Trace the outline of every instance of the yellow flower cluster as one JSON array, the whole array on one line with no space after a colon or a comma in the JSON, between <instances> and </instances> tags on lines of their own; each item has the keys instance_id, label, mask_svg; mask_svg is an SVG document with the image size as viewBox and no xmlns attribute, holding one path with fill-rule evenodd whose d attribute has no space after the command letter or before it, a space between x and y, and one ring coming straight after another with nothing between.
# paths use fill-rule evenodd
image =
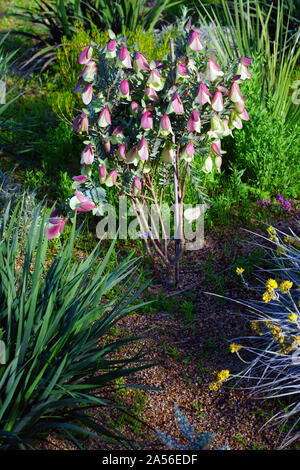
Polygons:
<instances>
[{"instance_id":1,"label":"yellow flower cluster","mask_svg":"<svg viewBox=\"0 0 300 470\"><path fill-rule=\"evenodd\" d=\"M296 241L295 239L294 239L288 236L284 237L284 243L289 243L297 247L300 247L300 239L298 236Z\"/></svg>"},{"instance_id":2,"label":"yellow flower cluster","mask_svg":"<svg viewBox=\"0 0 300 470\"><path fill-rule=\"evenodd\" d=\"M269 329L272 336L275 341L280 341L282 340L284 336L282 332L282 330L279 326L275 325L270 321L265 320L264 323Z\"/></svg>"},{"instance_id":3,"label":"yellow flower cluster","mask_svg":"<svg viewBox=\"0 0 300 470\"><path fill-rule=\"evenodd\" d=\"M291 313L287 318L292 322L296 322L297 318L297 314L295 313Z\"/></svg>"},{"instance_id":4,"label":"yellow flower cluster","mask_svg":"<svg viewBox=\"0 0 300 470\"><path fill-rule=\"evenodd\" d=\"M269 226L267 230L267 231L269 235L269 239L272 241L276 241L277 239L277 234L275 229L273 228L275 227Z\"/></svg>"},{"instance_id":5,"label":"yellow flower cluster","mask_svg":"<svg viewBox=\"0 0 300 470\"><path fill-rule=\"evenodd\" d=\"M242 345L237 344L233 343L231 344L230 345L230 352L233 353L238 352L241 348L242 350Z\"/></svg>"},{"instance_id":6,"label":"yellow flower cluster","mask_svg":"<svg viewBox=\"0 0 300 470\"><path fill-rule=\"evenodd\" d=\"M230 375L229 370L222 370L220 371L214 371L213 373L215 377L215 380L209 385L209 389L214 391L218 391L222 385L222 384Z\"/></svg>"},{"instance_id":7,"label":"yellow flower cluster","mask_svg":"<svg viewBox=\"0 0 300 470\"><path fill-rule=\"evenodd\" d=\"M269 279L266 283L266 287L269 292L271 292L278 287L278 286L277 282L273 279Z\"/></svg>"},{"instance_id":8,"label":"yellow flower cluster","mask_svg":"<svg viewBox=\"0 0 300 470\"><path fill-rule=\"evenodd\" d=\"M237 267L236 270L236 274L239 275L240 275L244 272L244 268Z\"/></svg>"},{"instance_id":9,"label":"yellow flower cluster","mask_svg":"<svg viewBox=\"0 0 300 470\"><path fill-rule=\"evenodd\" d=\"M257 334L261 336L263 334L263 330L260 322L258 321L254 321L252 322L251 323L251 327Z\"/></svg>"},{"instance_id":10,"label":"yellow flower cluster","mask_svg":"<svg viewBox=\"0 0 300 470\"><path fill-rule=\"evenodd\" d=\"M282 293L288 293L292 286L293 286L293 282L292 282L288 280L285 280L287 281L283 281L280 285L279 288Z\"/></svg>"}]
</instances>

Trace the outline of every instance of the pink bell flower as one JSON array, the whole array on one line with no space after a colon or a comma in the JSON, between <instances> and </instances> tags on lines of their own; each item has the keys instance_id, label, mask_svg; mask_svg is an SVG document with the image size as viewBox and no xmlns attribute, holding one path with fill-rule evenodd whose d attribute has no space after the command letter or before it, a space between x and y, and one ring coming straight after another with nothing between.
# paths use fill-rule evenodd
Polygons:
<instances>
[{"instance_id":1,"label":"pink bell flower","mask_svg":"<svg viewBox=\"0 0 300 470\"><path fill-rule=\"evenodd\" d=\"M201 128L201 124L200 120L199 115L196 109L194 109L192 113L188 122L187 127L188 132L192 133L195 132L200 133Z\"/></svg>"},{"instance_id":2,"label":"pink bell flower","mask_svg":"<svg viewBox=\"0 0 300 470\"><path fill-rule=\"evenodd\" d=\"M84 194L76 190L75 192L75 196L72 197L70 201L70 206L72 210L76 210L79 212L88 212L95 208L96 207L92 200L84 195Z\"/></svg>"},{"instance_id":3,"label":"pink bell flower","mask_svg":"<svg viewBox=\"0 0 300 470\"><path fill-rule=\"evenodd\" d=\"M73 131L78 133L82 133L83 131L87 134L89 133L88 130L89 121L88 120L87 114L83 113L79 114L81 115L77 115L73 122Z\"/></svg>"},{"instance_id":4,"label":"pink bell flower","mask_svg":"<svg viewBox=\"0 0 300 470\"><path fill-rule=\"evenodd\" d=\"M148 160L149 156L149 154L148 145L146 140L143 136L137 147L137 152L140 159L141 160L146 161L144 160Z\"/></svg>"},{"instance_id":5,"label":"pink bell flower","mask_svg":"<svg viewBox=\"0 0 300 470\"><path fill-rule=\"evenodd\" d=\"M85 149L82 154L81 164L82 163L83 163L87 165L91 165L92 164L94 160L94 156L91 143L90 145L89 143Z\"/></svg>"},{"instance_id":6,"label":"pink bell flower","mask_svg":"<svg viewBox=\"0 0 300 470\"><path fill-rule=\"evenodd\" d=\"M101 165L99 168L99 178L100 184L103 184L105 181L107 174L106 168L105 165Z\"/></svg>"},{"instance_id":7,"label":"pink bell flower","mask_svg":"<svg viewBox=\"0 0 300 470\"><path fill-rule=\"evenodd\" d=\"M111 172L108 176L105 181L105 185L108 187L110 187L114 186L117 180L117 176L118 172L117 169L115 169L111 171Z\"/></svg>"},{"instance_id":8,"label":"pink bell flower","mask_svg":"<svg viewBox=\"0 0 300 470\"><path fill-rule=\"evenodd\" d=\"M214 81L220 77L224 75L224 73L220 67L219 67L213 59L208 59L207 66L207 79L211 81Z\"/></svg>"},{"instance_id":9,"label":"pink bell flower","mask_svg":"<svg viewBox=\"0 0 300 470\"><path fill-rule=\"evenodd\" d=\"M224 108L223 100L223 96L221 92L221 91L217 90L214 94L211 103L212 108L217 112L221 112Z\"/></svg>"},{"instance_id":10,"label":"pink bell flower","mask_svg":"<svg viewBox=\"0 0 300 470\"><path fill-rule=\"evenodd\" d=\"M106 106L101 112L97 122L99 127L103 127L104 128L110 125L111 125L111 119L109 111L107 107Z\"/></svg>"},{"instance_id":11,"label":"pink bell flower","mask_svg":"<svg viewBox=\"0 0 300 470\"><path fill-rule=\"evenodd\" d=\"M78 76L83 78L86 82L93 82L97 74L97 67L96 63L92 60L88 62L86 66L82 72L78 74Z\"/></svg>"},{"instance_id":12,"label":"pink bell flower","mask_svg":"<svg viewBox=\"0 0 300 470\"><path fill-rule=\"evenodd\" d=\"M46 224L46 226L44 231L44 235L48 234L48 239L52 239L57 238L62 234L66 221L65 219L58 217L53 217L49 219L49 220Z\"/></svg>"},{"instance_id":13,"label":"pink bell flower","mask_svg":"<svg viewBox=\"0 0 300 470\"><path fill-rule=\"evenodd\" d=\"M139 110L139 106L137 102L136 101L132 101L130 105L130 106L132 113L136 116Z\"/></svg>"},{"instance_id":14,"label":"pink bell flower","mask_svg":"<svg viewBox=\"0 0 300 470\"><path fill-rule=\"evenodd\" d=\"M113 39L109 41L106 47L107 51L106 52L106 58L112 58L116 57L116 55L117 43L115 39Z\"/></svg>"},{"instance_id":15,"label":"pink bell flower","mask_svg":"<svg viewBox=\"0 0 300 470\"><path fill-rule=\"evenodd\" d=\"M137 51L134 58L134 67L136 71L141 70L146 71L144 70L149 70L149 65L144 55Z\"/></svg>"},{"instance_id":16,"label":"pink bell flower","mask_svg":"<svg viewBox=\"0 0 300 470\"><path fill-rule=\"evenodd\" d=\"M130 55L128 49L124 46L123 46L120 51L119 55L119 59L118 61L121 66L125 68L132 68Z\"/></svg>"},{"instance_id":17,"label":"pink bell flower","mask_svg":"<svg viewBox=\"0 0 300 470\"><path fill-rule=\"evenodd\" d=\"M118 155L119 153L120 158L125 160L126 158L126 149L124 144L121 144L118 150Z\"/></svg>"},{"instance_id":18,"label":"pink bell flower","mask_svg":"<svg viewBox=\"0 0 300 470\"><path fill-rule=\"evenodd\" d=\"M183 79L189 76L189 71L187 66L181 62L180 61L177 65L176 70L176 79L175 77L176 82L183 78Z\"/></svg>"},{"instance_id":19,"label":"pink bell flower","mask_svg":"<svg viewBox=\"0 0 300 470\"><path fill-rule=\"evenodd\" d=\"M203 46L200 40L198 33L193 29L188 39L187 46L187 48L195 52L201 51L203 48Z\"/></svg>"},{"instance_id":20,"label":"pink bell flower","mask_svg":"<svg viewBox=\"0 0 300 470\"><path fill-rule=\"evenodd\" d=\"M128 98L130 90L129 88L129 84L127 80L125 79L121 82L120 86L120 90L122 95L126 98Z\"/></svg>"},{"instance_id":21,"label":"pink bell flower","mask_svg":"<svg viewBox=\"0 0 300 470\"><path fill-rule=\"evenodd\" d=\"M169 146L171 145L166 145L163 149L160 156L162 161L163 162L167 164L173 164L175 160L175 153L173 147Z\"/></svg>"},{"instance_id":22,"label":"pink bell flower","mask_svg":"<svg viewBox=\"0 0 300 470\"><path fill-rule=\"evenodd\" d=\"M235 103L236 102L244 102L245 100L245 99L242 95L240 88L237 82L235 80L231 86L230 91L228 96L231 101Z\"/></svg>"},{"instance_id":23,"label":"pink bell flower","mask_svg":"<svg viewBox=\"0 0 300 470\"><path fill-rule=\"evenodd\" d=\"M173 133L170 120L167 114L164 114L162 117L160 124L160 128L159 132L164 136L166 136L170 134L171 133Z\"/></svg>"},{"instance_id":24,"label":"pink bell flower","mask_svg":"<svg viewBox=\"0 0 300 470\"><path fill-rule=\"evenodd\" d=\"M167 109L167 114L173 113L173 112L177 114L182 114L184 113L184 109L180 98L177 91L173 94L173 96L169 105Z\"/></svg>"},{"instance_id":25,"label":"pink bell flower","mask_svg":"<svg viewBox=\"0 0 300 470\"><path fill-rule=\"evenodd\" d=\"M92 101L93 95L93 89L91 84L88 84L83 90L81 96L82 100L85 105L87 105Z\"/></svg>"},{"instance_id":26,"label":"pink bell flower","mask_svg":"<svg viewBox=\"0 0 300 470\"><path fill-rule=\"evenodd\" d=\"M137 177L135 177L133 183L133 191L135 196L138 195L142 188L140 179Z\"/></svg>"},{"instance_id":27,"label":"pink bell flower","mask_svg":"<svg viewBox=\"0 0 300 470\"><path fill-rule=\"evenodd\" d=\"M197 94L196 98L196 102L201 105L212 102L210 100L210 98L211 94L208 89L204 83L200 83Z\"/></svg>"},{"instance_id":28,"label":"pink bell flower","mask_svg":"<svg viewBox=\"0 0 300 470\"><path fill-rule=\"evenodd\" d=\"M111 144L109 139L107 138L105 138L104 141L104 147L107 153L110 153L111 148Z\"/></svg>"},{"instance_id":29,"label":"pink bell flower","mask_svg":"<svg viewBox=\"0 0 300 470\"><path fill-rule=\"evenodd\" d=\"M150 111L144 111L142 115L141 122L141 127L145 130L147 130L152 129L153 125L153 119Z\"/></svg>"},{"instance_id":30,"label":"pink bell flower","mask_svg":"<svg viewBox=\"0 0 300 470\"><path fill-rule=\"evenodd\" d=\"M147 87L145 93L148 98L152 101L156 102L160 99L159 98L155 90L151 87Z\"/></svg>"},{"instance_id":31,"label":"pink bell flower","mask_svg":"<svg viewBox=\"0 0 300 470\"><path fill-rule=\"evenodd\" d=\"M186 146L181 154L181 159L185 160L188 163L190 163L192 160L194 156L195 150L192 142L189 142Z\"/></svg>"},{"instance_id":32,"label":"pink bell flower","mask_svg":"<svg viewBox=\"0 0 300 470\"><path fill-rule=\"evenodd\" d=\"M92 57L93 49L91 46L88 46L80 53L79 58L78 60L79 64L84 65L82 64L87 64L91 58Z\"/></svg>"},{"instance_id":33,"label":"pink bell flower","mask_svg":"<svg viewBox=\"0 0 300 470\"><path fill-rule=\"evenodd\" d=\"M164 88L165 80L162 76L157 69L153 69L152 71L151 69L147 82L147 86L150 87L156 91L160 91Z\"/></svg>"}]
</instances>

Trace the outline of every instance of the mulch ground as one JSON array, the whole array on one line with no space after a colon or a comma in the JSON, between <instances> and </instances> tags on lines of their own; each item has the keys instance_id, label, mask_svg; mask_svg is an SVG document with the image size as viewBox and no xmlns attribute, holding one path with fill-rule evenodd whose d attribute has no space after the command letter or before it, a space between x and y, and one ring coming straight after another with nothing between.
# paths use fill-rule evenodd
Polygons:
<instances>
[{"instance_id":1,"label":"mulch ground","mask_svg":"<svg viewBox=\"0 0 300 470\"><path fill-rule=\"evenodd\" d=\"M117 395L123 405L136 407L138 416L146 425L135 424L117 412L110 412L110 417L118 423L119 429L141 449L153 450L164 449L154 430L158 429L180 441L182 437L179 431L174 414L174 404L178 404L181 410L195 428L201 432L209 432L214 435L213 446L227 446L233 450L279 449L283 436L277 427L265 424L271 416L280 410L279 404L274 401L254 398L241 388L224 387L217 392L209 390L209 384L213 379L213 370L229 369L231 374L241 370L243 365L237 356L229 353L229 345L235 337L244 336L249 332L249 324L243 317L244 311L235 303L210 295L205 292L216 292L220 287L220 279L226 279L222 294L232 298L247 299L249 294L235 274L234 267L236 260L245 258L253 252L253 246L245 241L251 239L251 235L239 229L207 233L203 249L185 255L182 265L182 284L172 291L164 291L161 285L153 285L149 288L147 297L156 300L156 310L146 308L118 322L119 337L146 333L145 338L122 349L121 356L130 357L143 346L148 350L146 357L159 364L127 378L125 383L160 389L139 391L129 388ZM46 443L40 443L36 449L75 449L73 445L59 440L52 434ZM124 448L90 439L83 442L84 449L96 448L105 450ZM193 306L191 311L186 307L191 298ZM291 448L300 443L294 442Z\"/></svg>"}]
</instances>

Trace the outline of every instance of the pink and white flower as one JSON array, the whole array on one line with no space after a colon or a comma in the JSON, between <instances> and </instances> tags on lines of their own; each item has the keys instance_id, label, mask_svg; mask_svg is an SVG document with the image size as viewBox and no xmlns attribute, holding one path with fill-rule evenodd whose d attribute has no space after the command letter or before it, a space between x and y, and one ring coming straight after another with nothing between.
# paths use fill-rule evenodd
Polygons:
<instances>
[{"instance_id":1,"label":"pink and white flower","mask_svg":"<svg viewBox=\"0 0 300 470\"><path fill-rule=\"evenodd\" d=\"M159 98L155 90L155 89L150 86L151 87L147 87L145 93L148 98L152 101L156 102L160 99Z\"/></svg>"},{"instance_id":2,"label":"pink and white flower","mask_svg":"<svg viewBox=\"0 0 300 470\"><path fill-rule=\"evenodd\" d=\"M109 111L107 107L106 106L101 112L97 122L99 127L103 127L104 128L110 125L111 125L111 119Z\"/></svg>"},{"instance_id":3,"label":"pink and white flower","mask_svg":"<svg viewBox=\"0 0 300 470\"><path fill-rule=\"evenodd\" d=\"M217 90L214 94L211 103L212 108L217 112L221 112L224 108L223 100L223 96L221 92L221 91Z\"/></svg>"},{"instance_id":4,"label":"pink and white flower","mask_svg":"<svg viewBox=\"0 0 300 470\"><path fill-rule=\"evenodd\" d=\"M187 48L195 52L201 51L203 48L203 46L201 42L198 34L196 30L194 29L193 29L188 39L187 46Z\"/></svg>"},{"instance_id":5,"label":"pink and white flower","mask_svg":"<svg viewBox=\"0 0 300 470\"><path fill-rule=\"evenodd\" d=\"M90 60L82 72L77 75L87 82L93 82L97 74L97 67L96 63L92 60Z\"/></svg>"},{"instance_id":6,"label":"pink and white flower","mask_svg":"<svg viewBox=\"0 0 300 470\"><path fill-rule=\"evenodd\" d=\"M134 58L134 67L136 71L143 70L143 71L148 70L149 70L149 65L144 55L137 51Z\"/></svg>"},{"instance_id":7,"label":"pink and white flower","mask_svg":"<svg viewBox=\"0 0 300 470\"><path fill-rule=\"evenodd\" d=\"M188 163L190 163L192 160L194 156L195 150L192 142L189 142L186 146L181 154L181 159L185 160Z\"/></svg>"},{"instance_id":8,"label":"pink and white flower","mask_svg":"<svg viewBox=\"0 0 300 470\"><path fill-rule=\"evenodd\" d=\"M120 89L122 96L128 99L130 90L129 88L129 84L127 80L125 79L121 82L120 87Z\"/></svg>"},{"instance_id":9,"label":"pink and white flower","mask_svg":"<svg viewBox=\"0 0 300 470\"><path fill-rule=\"evenodd\" d=\"M197 94L196 98L196 102L201 105L212 102L210 100L210 98L211 94L208 89L204 83L200 83Z\"/></svg>"},{"instance_id":10,"label":"pink and white flower","mask_svg":"<svg viewBox=\"0 0 300 470\"><path fill-rule=\"evenodd\" d=\"M174 113L179 114L183 114L184 112L184 110L182 102L177 91L173 94L173 95L166 112L168 114Z\"/></svg>"},{"instance_id":11,"label":"pink and white flower","mask_svg":"<svg viewBox=\"0 0 300 470\"><path fill-rule=\"evenodd\" d=\"M220 77L221 77L225 74L224 73L222 70L213 59L208 59L207 66L207 79L211 81L214 81Z\"/></svg>"},{"instance_id":12,"label":"pink and white flower","mask_svg":"<svg viewBox=\"0 0 300 470\"><path fill-rule=\"evenodd\" d=\"M93 89L91 84L88 84L83 90L81 94L81 97L84 104L87 105L92 101L93 95Z\"/></svg>"},{"instance_id":13,"label":"pink and white flower","mask_svg":"<svg viewBox=\"0 0 300 470\"><path fill-rule=\"evenodd\" d=\"M92 146L90 143L85 149L82 154L81 163L83 163L87 165L91 165L93 163L94 159L94 155L93 151Z\"/></svg>"},{"instance_id":14,"label":"pink and white flower","mask_svg":"<svg viewBox=\"0 0 300 470\"><path fill-rule=\"evenodd\" d=\"M153 125L153 119L151 113L151 112L146 110L146 111L143 112L141 120L141 127L145 130L147 130L152 129Z\"/></svg>"},{"instance_id":15,"label":"pink and white flower","mask_svg":"<svg viewBox=\"0 0 300 470\"><path fill-rule=\"evenodd\" d=\"M106 58L112 58L116 57L116 55L117 43L115 39L113 39L109 41L106 48L107 49L106 54Z\"/></svg>"},{"instance_id":16,"label":"pink and white flower","mask_svg":"<svg viewBox=\"0 0 300 470\"><path fill-rule=\"evenodd\" d=\"M192 113L188 122L187 127L188 132L192 133L195 132L200 133L201 128L201 124L199 115L196 109L195 108L192 112Z\"/></svg>"},{"instance_id":17,"label":"pink and white flower","mask_svg":"<svg viewBox=\"0 0 300 470\"><path fill-rule=\"evenodd\" d=\"M92 200L84 195L84 194L76 190L75 192L75 196L73 196L70 200L69 205L70 203L70 208L79 212L88 212L90 211L96 207Z\"/></svg>"},{"instance_id":18,"label":"pink and white flower","mask_svg":"<svg viewBox=\"0 0 300 470\"><path fill-rule=\"evenodd\" d=\"M87 134L89 133L88 130L89 123L87 114L83 113L79 114L81 115L77 115L73 122L73 131L78 133L82 133L83 131Z\"/></svg>"},{"instance_id":19,"label":"pink and white flower","mask_svg":"<svg viewBox=\"0 0 300 470\"><path fill-rule=\"evenodd\" d=\"M137 152L140 159L144 161L144 160L148 160L149 156L149 154L148 145L146 140L143 136L137 147Z\"/></svg>"},{"instance_id":20,"label":"pink and white flower","mask_svg":"<svg viewBox=\"0 0 300 470\"><path fill-rule=\"evenodd\" d=\"M79 58L78 60L79 64L84 65L82 64L87 64L91 58L93 53L93 48L90 46L88 46L80 53Z\"/></svg>"},{"instance_id":21,"label":"pink and white flower","mask_svg":"<svg viewBox=\"0 0 300 470\"><path fill-rule=\"evenodd\" d=\"M175 161L175 152L173 148L170 144L167 144L163 149L161 153L161 161L167 164L173 164Z\"/></svg>"},{"instance_id":22,"label":"pink and white flower","mask_svg":"<svg viewBox=\"0 0 300 470\"><path fill-rule=\"evenodd\" d=\"M48 234L48 239L52 239L57 238L62 234L66 221L64 218L56 217L51 217L47 223L46 224L44 232L44 235Z\"/></svg>"},{"instance_id":23,"label":"pink and white flower","mask_svg":"<svg viewBox=\"0 0 300 470\"><path fill-rule=\"evenodd\" d=\"M130 55L128 49L124 46L123 46L120 51L119 55L118 62L122 67L127 68L132 68Z\"/></svg>"},{"instance_id":24,"label":"pink and white flower","mask_svg":"<svg viewBox=\"0 0 300 470\"><path fill-rule=\"evenodd\" d=\"M160 91L164 88L165 80L162 76L157 69L153 69L152 71L151 69L147 82L147 86L150 87L156 91Z\"/></svg>"},{"instance_id":25,"label":"pink and white flower","mask_svg":"<svg viewBox=\"0 0 300 470\"><path fill-rule=\"evenodd\" d=\"M162 117L160 124L160 129L159 131L161 135L166 136L170 134L171 133L173 133L170 120L167 114L164 114Z\"/></svg>"}]
</instances>

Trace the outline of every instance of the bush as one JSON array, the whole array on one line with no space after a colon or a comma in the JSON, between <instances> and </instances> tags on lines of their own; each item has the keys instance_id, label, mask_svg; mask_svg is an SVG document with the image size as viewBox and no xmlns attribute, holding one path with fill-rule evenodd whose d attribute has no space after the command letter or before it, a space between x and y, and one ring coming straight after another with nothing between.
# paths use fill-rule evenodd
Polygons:
<instances>
[{"instance_id":1,"label":"bush","mask_svg":"<svg viewBox=\"0 0 300 470\"><path fill-rule=\"evenodd\" d=\"M261 88L260 61L256 60L253 71L253 79L243 84L242 90L248 99L248 107L250 119L239 133L235 133L230 143L232 150L228 155L228 160L238 170L244 170L242 180L251 186L255 186L261 191L268 192L273 195L280 191L284 192L286 196L297 197L300 191L299 180L299 149L300 127L299 123L290 126L284 117L277 114L274 102L270 94L265 101L261 101Z\"/></svg>"},{"instance_id":2,"label":"bush","mask_svg":"<svg viewBox=\"0 0 300 470\"><path fill-rule=\"evenodd\" d=\"M53 111L61 118L70 123L75 118L76 96L74 93L74 88L78 81L78 74L83 70L78 61L78 57L82 49L92 42L100 44L106 45L110 38L107 30L101 31L93 25L90 31L87 31L77 23L77 29L71 40L64 37L62 43L62 47L57 50L57 59L55 69L58 75L51 98ZM169 40L171 35L171 31L165 34L159 35L150 32L146 32L139 26L134 32L123 28L122 36L127 38L127 42L128 46L133 46L137 44L141 52L145 52L147 56L155 60L160 58L165 54L169 53Z\"/></svg>"},{"instance_id":3,"label":"bush","mask_svg":"<svg viewBox=\"0 0 300 470\"><path fill-rule=\"evenodd\" d=\"M238 339L241 344L231 344L231 352L239 352L242 348L248 351L247 365L243 371L233 377L249 381L251 393L266 398L277 398L286 400L282 411L271 419L284 424L288 422L289 430L282 443L282 447L299 438L300 432L292 434L300 420L299 412L300 408L300 300L299 292L300 276L300 239L292 231L289 235L270 226L268 230L270 241L262 236L262 242L257 245L264 248L269 267L263 271L267 274L258 276L258 286L251 286L251 290L256 292L262 300L244 301L240 302L249 309L249 317L254 335ZM243 274L243 269L237 267L237 274L241 276L246 286L249 287Z\"/></svg>"},{"instance_id":4,"label":"bush","mask_svg":"<svg viewBox=\"0 0 300 470\"><path fill-rule=\"evenodd\" d=\"M104 395L107 386L113 387L115 379L129 375L150 365L139 353L129 358L122 358L118 353L121 347L134 339L132 338L117 340L106 335L119 320L139 306L130 306L142 291L137 288L138 279L134 279L136 261L131 257L125 259L112 271L107 270L107 264L114 249L114 242L102 261L98 265L99 247L95 248L85 261L74 263L72 259L75 236L75 221L68 242L60 250L46 270L48 239L43 235L48 212L44 211L39 225L37 221L42 206L37 208L28 236L25 251L21 254L16 232L21 216L18 205L9 221L9 207L2 221L0 231L0 339L5 345L5 356L0 365L0 445L2 449L32 449L39 440L54 432L61 438L70 440L80 447L74 433L78 431L85 435L129 444L113 426L107 418L107 408L118 407ZM97 407L97 421L86 412Z\"/></svg>"}]
</instances>

